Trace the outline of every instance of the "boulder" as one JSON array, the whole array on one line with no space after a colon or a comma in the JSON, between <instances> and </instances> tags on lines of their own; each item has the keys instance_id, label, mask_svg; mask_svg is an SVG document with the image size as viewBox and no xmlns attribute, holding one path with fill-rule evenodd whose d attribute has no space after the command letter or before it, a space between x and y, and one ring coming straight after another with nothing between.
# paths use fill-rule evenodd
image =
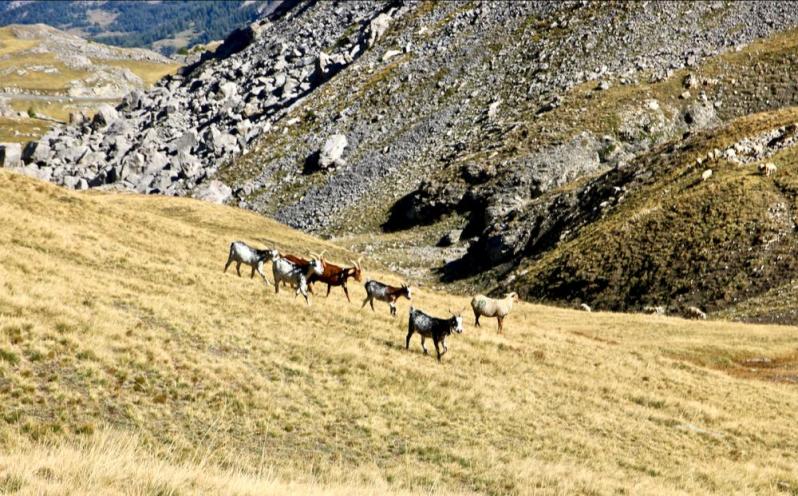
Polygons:
<instances>
[{"instance_id":1,"label":"boulder","mask_svg":"<svg viewBox=\"0 0 798 496\"><path fill-rule=\"evenodd\" d=\"M237 85L233 82L226 82L219 85L219 94L223 99L228 99L237 94L238 90Z\"/></svg>"},{"instance_id":2,"label":"boulder","mask_svg":"<svg viewBox=\"0 0 798 496\"><path fill-rule=\"evenodd\" d=\"M134 90L126 95L123 99L123 103L127 109L132 110L138 110L142 102L143 98L143 93L139 90Z\"/></svg>"},{"instance_id":3,"label":"boulder","mask_svg":"<svg viewBox=\"0 0 798 496\"><path fill-rule=\"evenodd\" d=\"M450 231L441 238L437 244L437 246L442 247L446 247L451 246L458 243L461 239L463 231L462 229L456 229Z\"/></svg>"},{"instance_id":4,"label":"boulder","mask_svg":"<svg viewBox=\"0 0 798 496\"><path fill-rule=\"evenodd\" d=\"M63 180L64 186L71 189L82 190L88 189L88 181L82 178L75 176L66 176Z\"/></svg>"},{"instance_id":5,"label":"boulder","mask_svg":"<svg viewBox=\"0 0 798 496\"><path fill-rule=\"evenodd\" d=\"M28 142L22 152L22 161L27 164L34 162L34 163L45 162L54 156L47 139L43 139L41 140Z\"/></svg>"},{"instance_id":6,"label":"boulder","mask_svg":"<svg viewBox=\"0 0 798 496\"><path fill-rule=\"evenodd\" d=\"M206 145L213 150L221 153L229 151L235 151L237 148L237 141L235 137L230 134L220 130L213 125L208 132L206 139Z\"/></svg>"},{"instance_id":7,"label":"boulder","mask_svg":"<svg viewBox=\"0 0 798 496\"><path fill-rule=\"evenodd\" d=\"M346 164L342 157L344 150L348 144L346 136L341 134L336 134L329 137L319 151L319 168L326 169L332 166L340 166Z\"/></svg>"},{"instance_id":8,"label":"boulder","mask_svg":"<svg viewBox=\"0 0 798 496\"><path fill-rule=\"evenodd\" d=\"M370 22L368 32L367 47L370 48L383 37L389 26L392 19L390 16L384 13L381 13Z\"/></svg>"},{"instance_id":9,"label":"boulder","mask_svg":"<svg viewBox=\"0 0 798 496\"><path fill-rule=\"evenodd\" d=\"M85 145L78 145L61 150L57 151L55 157L70 163L75 163L79 162L88 151L90 149Z\"/></svg>"},{"instance_id":10,"label":"boulder","mask_svg":"<svg viewBox=\"0 0 798 496\"><path fill-rule=\"evenodd\" d=\"M401 54L402 52L398 50L388 50L383 54L382 61L385 62L389 61L392 58Z\"/></svg>"},{"instance_id":11,"label":"boulder","mask_svg":"<svg viewBox=\"0 0 798 496\"><path fill-rule=\"evenodd\" d=\"M183 152L189 152L198 144L198 133L193 129L189 129L178 138L171 143L168 150L173 154Z\"/></svg>"},{"instance_id":12,"label":"boulder","mask_svg":"<svg viewBox=\"0 0 798 496\"><path fill-rule=\"evenodd\" d=\"M80 111L70 112L68 120L69 124L77 126L82 125L88 121L88 117L84 112Z\"/></svg>"},{"instance_id":13,"label":"boulder","mask_svg":"<svg viewBox=\"0 0 798 496\"><path fill-rule=\"evenodd\" d=\"M196 189L194 196L197 199L222 204L232 197L232 189L228 186L220 181L216 180L212 180L203 184Z\"/></svg>"},{"instance_id":14,"label":"boulder","mask_svg":"<svg viewBox=\"0 0 798 496\"><path fill-rule=\"evenodd\" d=\"M100 129L106 127L119 119L119 115L115 108L107 104L102 104L98 109L92 121L92 124L95 129Z\"/></svg>"},{"instance_id":15,"label":"boulder","mask_svg":"<svg viewBox=\"0 0 798 496\"><path fill-rule=\"evenodd\" d=\"M17 143L5 143L0 145L0 167L17 167L23 164L21 159L22 155L21 145Z\"/></svg>"}]
</instances>

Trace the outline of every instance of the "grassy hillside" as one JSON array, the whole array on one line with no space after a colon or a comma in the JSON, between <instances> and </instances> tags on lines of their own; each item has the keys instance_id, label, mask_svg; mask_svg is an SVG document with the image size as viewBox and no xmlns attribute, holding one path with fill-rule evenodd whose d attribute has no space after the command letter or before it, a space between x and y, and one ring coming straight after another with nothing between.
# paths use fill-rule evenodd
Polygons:
<instances>
[{"instance_id":1,"label":"grassy hillside","mask_svg":"<svg viewBox=\"0 0 798 496\"><path fill-rule=\"evenodd\" d=\"M715 149L723 150L740 140L783 128L798 120L798 108L790 107L776 111L756 114L735 120L725 126L666 144L635 160L636 175L642 177L648 174L652 179L626 196L623 201L581 231L577 237L541 255L526 266L518 282L529 296L568 299L579 298L606 308L621 309L646 305L673 305L698 304L713 311L733 307L750 298L757 297L775 287L790 284L797 268L794 255L798 242L795 233L793 212L798 205L796 182L798 156L794 147L786 147L770 157L747 164L739 164L723 159L699 165L695 161ZM757 172L757 163L772 161L780 167L774 177L766 177ZM773 314L770 321L793 322L795 317ZM701 181L700 176L708 167L714 171L709 181ZM771 306L763 306L759 312L767 312Z\"/></svg>"},{"instance_id":2,"label":"grassy hillside","mask_svg":"<svg viewBox=\"0 0 798 496\"><path fill-rule=\"evenodd\" d=\"M515 494L785 494L798 493L798 392L792 384L798 377L794 328L571 311L521 303L506 322L506 336L496 336L494 321L475 330L469 317L464 335L452 337L442 365L421 354L417 336L408 352L404 348L407 302L400 302L400 318L392 319L385 304L375 313L347 303L340 291L313 299L310 308L287 292L276 295L258 280L221 273L230 240L239 239L297 252L327 248L336 260L353 255L251 213L187 199L68 191L0 170L0 448L0 491L16 494L104 493L147 494L277 494L289 492L328 494L407 492ZM437 314L468 305L466 299L419 289L413 304ZM362 285L353 285L354 300L363 297ZM369 276L399 281L389 275L371 272Z\"/></svg>"}]
</instances>

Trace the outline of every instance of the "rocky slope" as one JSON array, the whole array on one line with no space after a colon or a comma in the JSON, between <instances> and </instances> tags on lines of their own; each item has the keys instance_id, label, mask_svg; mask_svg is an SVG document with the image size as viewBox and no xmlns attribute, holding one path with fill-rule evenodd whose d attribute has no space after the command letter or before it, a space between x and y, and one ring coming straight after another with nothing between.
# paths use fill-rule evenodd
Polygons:
<instances>
[{"instance_id":1,"label":"rocky slope","mask_svg":"<svg viewBox=\"0 0 798 496\"><path fill-rule=\"evenodd\" d=\"M691 146L704 129L733 129L734 118L796 104L796 90L784 68L796 60L795 37L790 30L798 23L798 5L774 2L631 3L363 2L285 2L275 13L231 35L217 51L178 76L164 79L154 91L131 93L118 108L104 108L95 119L52 132L23 153L27 172L73 187L119 187L143 192L195 196L250 208L297 227L327 235L370 236L358 249L375 252L413 238L413 259L426 266L446 257L443 278L481 285L512 282L530 297L594 304L602 308L637 308L649 303L710 304L714 310L763 292L766 285L754 285L727 300L717 294L729 281L688 291L689 299L673 277L625 293L643 269L620 258L612 263L591 259L570 271L575 280L588 274L621 274L613 284L597 289L584 282L564 281L556 292L549 284L567 266L566 247L600 253L607 244L580 243L584 226L599 226L605 211L653 187L668 191L669 168L693 166L694 156L672 159L665 150ZM757 148L743 163L763 161L770 152ZM654 237L635 243L636 249L657 251ZM735 270L745 273L750 260L743 256ZM456 228L442 243L450 248L432 247L449 230ZM709 238L699 238L696 250L708 249ZM750 242L726 248L748 250ZM761 132L777 133L779 125Z\"/></svg>"}]
</instances>

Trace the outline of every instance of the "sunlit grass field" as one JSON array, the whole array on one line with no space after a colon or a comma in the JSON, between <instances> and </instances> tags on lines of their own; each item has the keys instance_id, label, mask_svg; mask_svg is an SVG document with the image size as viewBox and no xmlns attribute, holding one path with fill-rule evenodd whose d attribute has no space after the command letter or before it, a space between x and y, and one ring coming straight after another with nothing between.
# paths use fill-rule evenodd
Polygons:
<instances>
[{"instance_id":1,"label":"sunlit grass field","mask_svg":"<svg viewBox=\"0 0 798 496\"><path fill-rule=\"evenodd\" d=\"M92 192L73 192L0 170L0 492L16 494L518 494L793 494L798 492L798 401L795 328L606 313L588 313L520 303L505 321L505 336L496 335L494 319L476 330L468 308L465 333L451 337L442 364L422 354L417 336L405 351L408 301L399 301L399 318L390 318L386 304L362 311L363 285L351 282L352 304L335 288L328 299L319 287L309 306L286 290L277 295L259 279L222 272L230 242L237 239L301 254L325 249L332 260L344 262L356 255L246 211L184 199ZM468 306L468 299L421 289L413 292L413 305L438 316ZM400 283L365 260L368 277Z\"/></svg>"}]
</instances>

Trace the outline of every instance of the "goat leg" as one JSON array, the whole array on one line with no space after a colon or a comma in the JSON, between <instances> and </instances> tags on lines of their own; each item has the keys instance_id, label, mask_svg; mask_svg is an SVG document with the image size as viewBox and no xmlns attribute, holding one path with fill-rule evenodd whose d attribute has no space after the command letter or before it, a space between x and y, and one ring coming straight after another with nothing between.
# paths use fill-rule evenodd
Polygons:
<instances>
[{"instance_id":1,"label":"goat leg","mask_svg":"<svg viewBox=\"0 0 798 496\"><path fill-rule=\"evenodd\" d=\"M349 303L351 303L351 301L346 284L343 284L342 287L345 293L345 295Z\"/></svg>"},{"instance_id":2,"label":"goat leg","mask_svg":"<svg viewBox=\"0 0 798 496\"><path fill-rule=\"evenodd\" d=\"M410 350L409 349L410 340L413 334L413 330L409 330L409 331L406 338L406 350ZM422 342L422 349L423 347L423 340Z\"/></svg>"}]
</instances>

